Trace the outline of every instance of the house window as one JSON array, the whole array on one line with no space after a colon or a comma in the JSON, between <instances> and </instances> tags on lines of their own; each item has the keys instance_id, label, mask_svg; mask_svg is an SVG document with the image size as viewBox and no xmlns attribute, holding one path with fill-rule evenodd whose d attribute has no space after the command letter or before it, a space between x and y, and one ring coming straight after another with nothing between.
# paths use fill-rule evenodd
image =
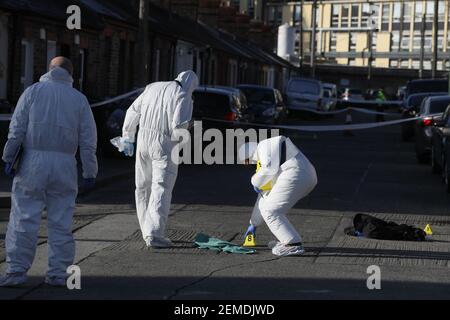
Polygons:
<instances>
[{"instance_id":1,"label":"house window","mask_svg":"<svg viewBox=\"0 0 450 320\"><path fill-rule=\"evenodd\" d=\"M79 70L80 70L79 77L79 88L81 92L84 92L86 76L86 50L84 49L80 49L79 54L79 61L80 65Z\"/></svg>"},{"instance_id":2,"label":"house window","mask_svg":"<svg viewBox=\"0 0 450 320\"><path fill-rule=\"evenodd\" d=\"M401 42L401 50L404 51L409 51L410 37L409 32L404 32Z\"/></svg>"},{"instance_id":3,"label":"house window","mask_svg":"<svg viewBox=\"0 0 450 320\"><path fill-rule=\"evenodd\" d=\"M404 29L409 29L409 24L411 21L411 3L407 2L404 2L403 5L403 15Z\"/></svg>"},{"instance_id":4,"label":"house window","mask_svg":"<svg viewBox=\"0 0 450 320\"><path fill-rule=\"evenodd\" d=\"M426 4L426 22L433 22L434 18L434 2L432 1L428 1ZM445 12L445 7L443 8L440 6L438 6L438 9L442 9L442 10L439 15L440 16L444 14ZM445 5L445 1L440 1L442 5L446 6ZM443 19L442 20L443 22Z\"/></svg>"},{"instance_id":5,"label":"house window","mask_svg":"<svg viewBox=\"0 0 450 320\"><path fill-rule=\"evenodd\" d=\"M425 12L424 11L423 3L421 1L417 1L415 7L415 21L418 22L422 21L422 16Z\"/></svg>"},{"instance_id":6,"label":"house window","mask_svg":"<svg viewBox=\"0 0 450 320\"><path fill-rule=\"evenodd\" d=\"M34 66L33 42L29 40L22 40L21 47L21 86L23 91L28 87L33 84L34 70L33 72Z\"/></svg>"},{"instance_id":7,"label":"house window","mask_svg":"<svg viewBox=\"0 0 450 320\"><path fill-rule=\"evenodd\" d=\"M341 8L341 5L339 4L333 4L332 9L332 27L338 27L339 25L339 16Z\"/></svg>"},{"instance_id":8,"label":"house window","mask_svg":"<svg viewBox=\"0 0 450 320\"><path fill-rule=\"evenodd\" d=\"M351 27L358 27L359 17L359 4L356 4L351 6Z\"/></svg>"},{"instance_id":9,"label":"house window","mask_svg":"<svg viewBox=\"0 0 450 320\"><path fill-rule=\"evenodd\" d=\"M390 67L393 68L398 68L399 66L398 60L394 59L391 59L390 62Z\"/></svg>"},{"instance_id":10,"label":"house window","mask_svg":"<svg viewBox=\"0 0 450 320\"><path fill-rule=\"evenodd\" d=\"M341 27L345 27L343 28L349 27L349 12L350 8L349 4L344 4L342 5L341 18Z\"/></svg>"},{"instance_id":11,"label":"house window","mask_svg":"<svg viewBox=\"0 0 450 320\"><path fill-rule=\"evenodd\" d=\"M271 6L269 7L268 8L268 20L269 24L272 24L277 25L282 23L282 7L278 6Z\"/></svg>"},{"instance_id":12,"label":"house window","mask_svg":"<svg viewBox=\"0 0 450 320\"><path fill-rule=\"evenodd\" d=\"M390 3L385 3L383 4L382 15L382 22L381 29L382 31L386 31L389 30L390 9Z\"/></svg>"},{"instance_id":13,"label":"house window","mask_svg":"<svg viewBox=\"0 0 450 320\"><path fill-rule=\"evenodd\" d=\"M393 6L393 23L400 23L401 21L401 3L399 2L395 2Z\"/></svg>"},{"instance_id":14,"label":"house window","mask_svg":"<svg viewBox=\"0 0 450 320\"><path fill-rule=\"evenodd\" d=\"M351 34L350 32L350 51L353 51L353 53L356 49L356 34L352 32Z\"/></svg>"},{"instance_id":15,"label":"house window","mask_svg":"<svg viewBox=\"0 0 450 320\"><path fill-rule=\"evenodd\" d=\"M362 6L362 26L364 27L368 27L370 24L370 18L372 14L370 4L366 3L363 3Z\"/></svg>"},{"instance_id":16,"label":"house window","mask_svg":"<svg viewBox=\"0 0 450 320\"><path fill-rule=\"evenodd\" d=\"M57 51L57 46L56 41L49 41L51 40L47 41L47 67L49 66L51 61L57 54L56 49Z\"/></svg>"},{"instance_id":17,"label":"house window","mask_svg":"<svg viewBox=\"0 0 450 320\"><path fill-rule=\"evenodd\" d=\"M293 23L296 27L297 26L300 24L301 16L301 6L299 5L295 5L293 9Z\"/></svg>"},{"instance_id":18,"label":"house window","mask_svg":"<svg viewBox=\"0 0 450 320\"><path fill-rule=\"evenodd\" d=\"M399 31L394 31L392 32L391 43L391 49L393 50L397 50L399 49L400 39L400 35Z\"/></svg>"}]
</instances>

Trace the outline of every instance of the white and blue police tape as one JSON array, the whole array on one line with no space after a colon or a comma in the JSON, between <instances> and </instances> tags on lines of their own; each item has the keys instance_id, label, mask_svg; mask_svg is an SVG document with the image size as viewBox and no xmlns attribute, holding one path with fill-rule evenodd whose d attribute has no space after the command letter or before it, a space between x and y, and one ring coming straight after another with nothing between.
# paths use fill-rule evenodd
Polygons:
<instances>
[{"instance_id":1,"label":"white and blue police tape","mask_svg":"<svg viewBox=\"0 0 450 320\"><path fill-rule=\"evenodd\" d=\"M0 114L0 121L10 121L12 118L12 114Z\"/></svg>"},{"instance_id":2,"label":"white and blue police tape","mask_svg":"<svg viewBox=\"0 0 450 320\"><path fill-rule=\"evenodd\" d=\"M202 120L224 123L232 123L236 125L241 125L247 127L259 127L290 130L298 131L319 132L343 131L350 130L359 130L377 128L386 126L395 125L417 120L423 118L430 116L425 116L417 117L395 120L379 122L367 123L352 124L334 125L270 125L254 123L249 123L232 121L222 120L210 118L202 118Z\"/></svg>"},{"instance_id":3,"label":"white and blue police tape","mask_svg":"<svg viewBox=\"0 0 450 320\"><path fill-rule=\"evenodd\" d=\"M331 111L320 111L312 109L304 108L292 109L290 110L297 111L304 111L313 113L321 115L333 115L338 114L355 111L358 112L368 114L376 115L397 116L399 115L399 113L395 113L381 112L370 110L362 108L351 107L347 107L347 108Z\"/></svg>"},{"instance_id":4,"label":"white and blue police tape","mask_svg":"<svg viewBox=\"0 0 450 320\"><path fill-rule=\"evenodd\" d=\"M135 90L118 96L101 102L96 103L91 105L91 108L93 108L101 106L114 102L127 98L136 94L139 94L143 92L144 90L144 88L140 88Z\"/></svg>"}]
</instances>

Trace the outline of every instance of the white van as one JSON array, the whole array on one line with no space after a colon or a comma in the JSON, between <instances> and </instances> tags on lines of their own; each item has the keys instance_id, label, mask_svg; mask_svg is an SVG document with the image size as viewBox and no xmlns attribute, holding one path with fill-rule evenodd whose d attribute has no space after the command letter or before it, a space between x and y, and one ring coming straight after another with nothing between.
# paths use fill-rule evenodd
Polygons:
<instances>
[{"instance_id":1,"label":"white van","mask_svg":"<svg viewBox=\"0 0 450 320\"><path fill-rule=\"evenodd\" d=\"M323 87L322 82L314 79L300 78L291 78L288 82L286 89L287 105L287 109L294 111L302 109L309 109L321 111L323 110L322 104L323 102Z\"/></svg>"}]
</instances>

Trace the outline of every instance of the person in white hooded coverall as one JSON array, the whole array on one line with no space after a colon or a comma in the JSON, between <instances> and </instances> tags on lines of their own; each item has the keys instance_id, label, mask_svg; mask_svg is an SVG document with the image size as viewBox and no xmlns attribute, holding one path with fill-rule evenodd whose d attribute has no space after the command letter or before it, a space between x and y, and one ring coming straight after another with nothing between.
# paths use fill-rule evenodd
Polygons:
<instances>
[{"instance_id":1,"label":"person in white hooded coverall","mask_svg":"<svg viewBox=\"0 0 450 320\"><path fill-rule=\"evenodd\" d=\"M42 211L46 208L48 231L48 270L45 283L58 286L65 286L67 267L73 264L75 252L75 245L72 233L72 217L78 190L76 154L79 147L85 182L92 184L97 174L96 144L97 138L96 126L90 106L85 96L72 87L73 80L71 75L72 67L70 60L58 56L51 63L49 72L41 77L39 82L27 88L19 99L10 124L8 139L2 158L7 164L12 162L18 149L23 145L23 155L13 182L11 198L11 212L6 237L6 249L7 275L0 280L0 286L13 286L23 284L27 279L26 274L33 262L37 245L38 233Z\"/></svg>"},{"instance_id":2,"label":"person in white hooded coverall","mask_svg":"<svg viewBox=\"0 0 450 320\"><path fill-rule=\"evenodd\" d=\"M255 233L256 228L265 221L269 229L278 241L269 243L272 253L278 256L298 255L304 252L301 236L289 221L286 216L290 209L301 199L308 195L315 187L317 183L317 175L314 167L299 149L294 145L290 139L283 136L280 136L264 140L259 143L246 143L239 149L239 159L248 163L257 163L257 172L252 176L251 183L255 190L259 194L250 219L250 226L247 233Z\"/></svg>"},{"instance_id":3,"label":"person in white hooded coverall","mask_svg":"<svg viewBox=\"0 0 450 320\"><path fill-rule=\"evenodd\" d=\"M123 127L122 138L123 143L129 147L124 151L129 155L134 154L130 149L135 139L138 124L139 130L137 142L135 173L136 186L135 195L137 214L142 234L147 246L156 247L169 247L173 244L165 236L166 226L170 209L172 193L178 173L178 165L172 160L172 151L177 143L173 138L179 129L186 129L191 121L193 105L192 96L193 91L198 87L198 79L194 71L186 71L179 74L175 81L157 82L148 85L145 90L136 100L127 111Z\"/></svg>"}]
</instances>

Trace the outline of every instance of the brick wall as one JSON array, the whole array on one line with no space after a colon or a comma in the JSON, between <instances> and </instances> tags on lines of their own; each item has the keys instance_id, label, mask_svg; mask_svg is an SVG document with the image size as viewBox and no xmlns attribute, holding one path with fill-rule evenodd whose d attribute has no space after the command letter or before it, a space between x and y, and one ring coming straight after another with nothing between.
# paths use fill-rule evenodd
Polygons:
<instances>
[{"instance_id":1,"label":"brick wall","mask_svg":"<svg viewBox=\"0 0 450 320\"><path fill-rule=\"evenodd\" d=\"M11 37L9 37L9 63L11 67L8 79L8 99L15 104L22 92L21 77L22 67L22 39L27 39L33 43L33 81L37 82L42 75L47 72L47 40L57 41L57 55L65 55L72 60L74 67L74 87L80 89L79 81L81 69L80 49L84 49L86 54L85 67L84 93L90 98L99 98L121 94L119 87L120 81L122 91L127 91L135 85L137 79L134 66L128 66L124 68L121 77L124 79L119 79L119 60L121 38L125 43L125 57L121 60L128 64L137 64L139 60L135 57L136 49L133 57L129 56L130 43L135 41L137 31L133 27L121 26L108 27L105 31L93 30L82 30L78 32L67 30L63 23L57 24L53 21L34 17L18 16L14 19L10 19L9 25ZM46 29L46 40L41 39L40 28ZM80 34L80 44L75 44L75 34Z\"/></svg>"}]
</instances>

